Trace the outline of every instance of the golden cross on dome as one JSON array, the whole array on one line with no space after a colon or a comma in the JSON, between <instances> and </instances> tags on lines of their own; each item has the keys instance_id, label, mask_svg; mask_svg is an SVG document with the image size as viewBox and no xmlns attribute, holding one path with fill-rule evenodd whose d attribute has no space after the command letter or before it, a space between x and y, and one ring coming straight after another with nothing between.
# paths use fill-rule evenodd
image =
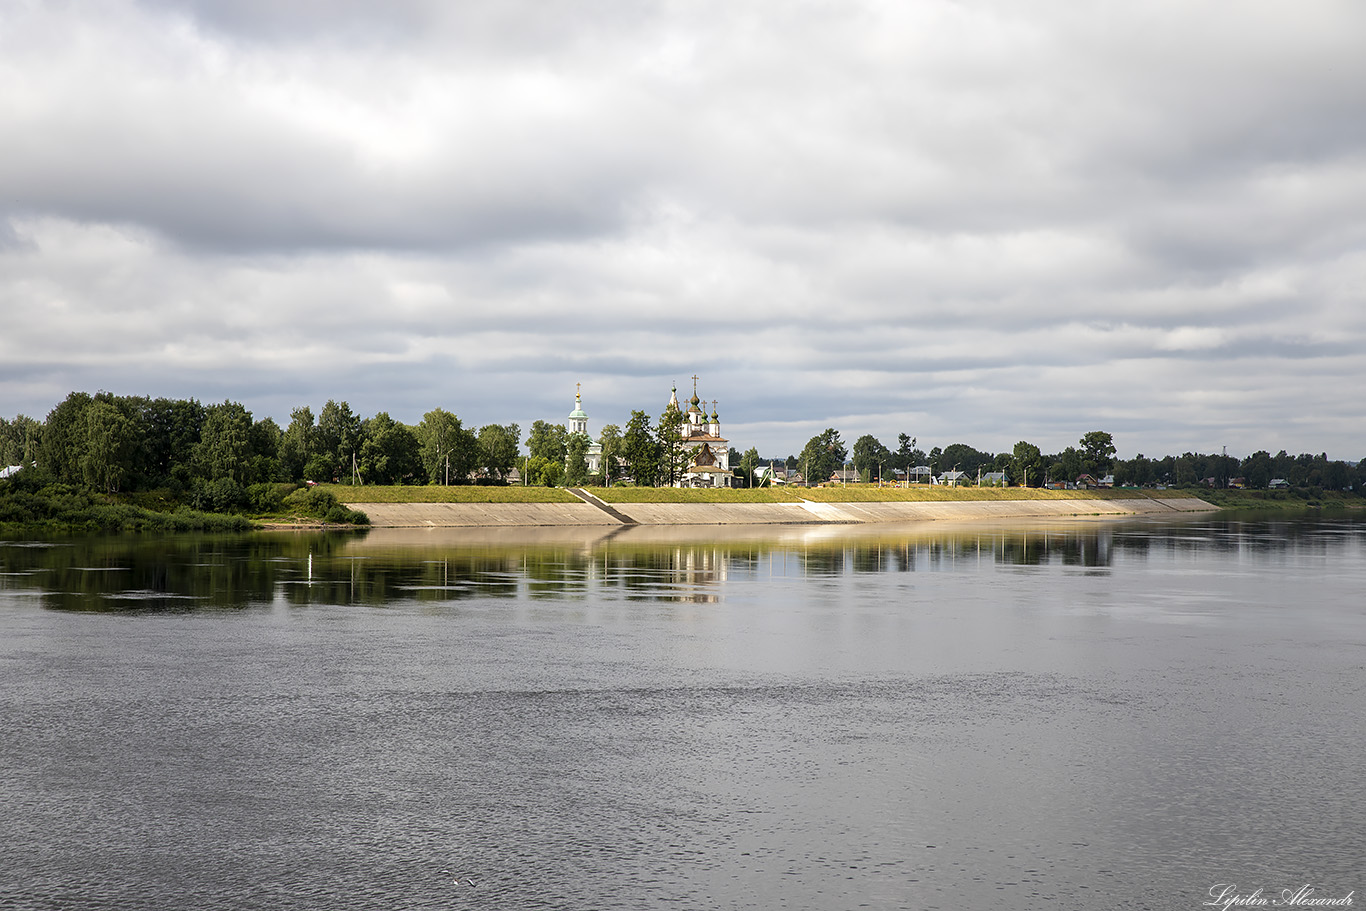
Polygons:
<instances>
[{"instance_id":1,"label":"golden cross on dome","mask_svg":"<svg viewBox=\"0 0 1366 911\"><path fill-rule=\"evenodd\" d=\"M697 392L697 382L699 378L698 375L695 374L691 377L694 383L694 396Z\"/></svg>"}]
</instances>

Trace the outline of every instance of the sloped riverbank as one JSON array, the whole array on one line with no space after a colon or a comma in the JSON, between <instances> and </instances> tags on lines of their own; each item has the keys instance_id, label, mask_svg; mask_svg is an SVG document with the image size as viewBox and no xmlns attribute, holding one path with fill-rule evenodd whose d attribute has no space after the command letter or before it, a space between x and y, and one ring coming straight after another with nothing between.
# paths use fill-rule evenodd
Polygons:
<instances>
[{"instance_id":1,"label":"sloped riverbank","mask_svg":"<svg viewBox=\"0 0 1366 911\"><path fill-rule=\"evenodd\" d=\"M1006 499L917 502L821 502L806 500L788 503L646 503L614 502L608 506L591 495L572 503L346 503L367 513L373 527L441 527L678 525L849 524L1043 517L1151 515L1210 511L1217 508L1195 497L1061 498Z\"/></svg>"}]
</instances>

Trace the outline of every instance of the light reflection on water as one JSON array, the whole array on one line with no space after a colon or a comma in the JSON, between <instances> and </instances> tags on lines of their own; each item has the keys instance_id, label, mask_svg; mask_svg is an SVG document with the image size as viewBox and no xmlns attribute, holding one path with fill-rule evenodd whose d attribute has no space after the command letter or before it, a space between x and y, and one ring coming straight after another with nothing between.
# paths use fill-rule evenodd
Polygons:
<instances>
[{"instance_id":1,"label":"light reflection on water","mask_svg":"<svg viewBox=\"0 0 1366 911\"><path fill-rule=\"evenodd\" d=\"M8 734L0 740L0 907L33 908L655 908L905 908L1198 907L1215 881L1278 890L1313 882L1324 895L1360 890L1366 690L1366 526L1357 520L1203 519L1198 520L879 528L378 531L356 536L104 538L0 544L0 704ZM477 876L479 886L460 892L441 869Z\"/></svg>"},{"instance_id":2,"label":"light reflection on water","mask_svg":"<svg viewBox=\"0 0 1366 911\"><path fill-rule=\"evenodd\" d=\"M942 527L937 522L910 526L836 526L583 529L384 529L349 536L275 533L246 537L93 538L58 542L0 542L0 590L37 591L53 609L84 611L134 609L185 609L187 601L207 607L244 607L265 602L384 605L407 599L438 602L467 597L658 600L716 602L729 581L774 578L830 579L866 574L917 572L977 572L986 568L1060 568L1104 576L1117 564L1141 564L1153 557L1178 568L1185 560L1237 568L1325 561L1343 545L1362 541L1361 523L1352 521L1194 519L1184 522L1069 522Z\"/></svg>"}]
</instances>

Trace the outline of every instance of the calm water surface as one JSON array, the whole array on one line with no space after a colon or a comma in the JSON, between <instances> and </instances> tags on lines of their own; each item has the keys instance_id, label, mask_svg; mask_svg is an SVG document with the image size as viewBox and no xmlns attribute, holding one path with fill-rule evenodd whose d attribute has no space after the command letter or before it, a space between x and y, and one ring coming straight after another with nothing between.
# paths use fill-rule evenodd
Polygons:
<instances>
[{"instance_id":1,"label":"calm water surface","mask_svg":"<svg viewBox=\"0 0 1366 911\"><path fill-rule=\"evenodd\" d=\"M1201 908L1215 883L1272 896L1310 884L1318 897L1366 896L1366 524L1358 519L1197 519L1187 521L877 528L375 531L361 536L139 537L0 542L0 909L498 909Z\"/></svg>"}]
</instances>

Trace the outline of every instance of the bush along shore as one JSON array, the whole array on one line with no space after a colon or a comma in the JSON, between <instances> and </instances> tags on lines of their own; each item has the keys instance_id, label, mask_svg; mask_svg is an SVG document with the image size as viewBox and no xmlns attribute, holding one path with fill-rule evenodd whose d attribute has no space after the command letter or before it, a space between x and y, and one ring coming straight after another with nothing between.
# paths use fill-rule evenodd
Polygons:
<instances>
[{"instance_id":1,"label":"bush along shore","mask_svg":"<svg viewBox=\"0 0 1366 911\"><path fill-rule=\"evenodd\" d=\"M365 513L344 506L328 491L291 484L261 484L243 488L229 484L212 484L199 488L187 502L166 491L147 491L130 494L107 494L59 481L32 467L0 482L0 529L11 531L92 532L132 531L139 532L185 532L190 531L241 532L265 525L357 526L369 524Z\"/></svg>"}]
</instances>

